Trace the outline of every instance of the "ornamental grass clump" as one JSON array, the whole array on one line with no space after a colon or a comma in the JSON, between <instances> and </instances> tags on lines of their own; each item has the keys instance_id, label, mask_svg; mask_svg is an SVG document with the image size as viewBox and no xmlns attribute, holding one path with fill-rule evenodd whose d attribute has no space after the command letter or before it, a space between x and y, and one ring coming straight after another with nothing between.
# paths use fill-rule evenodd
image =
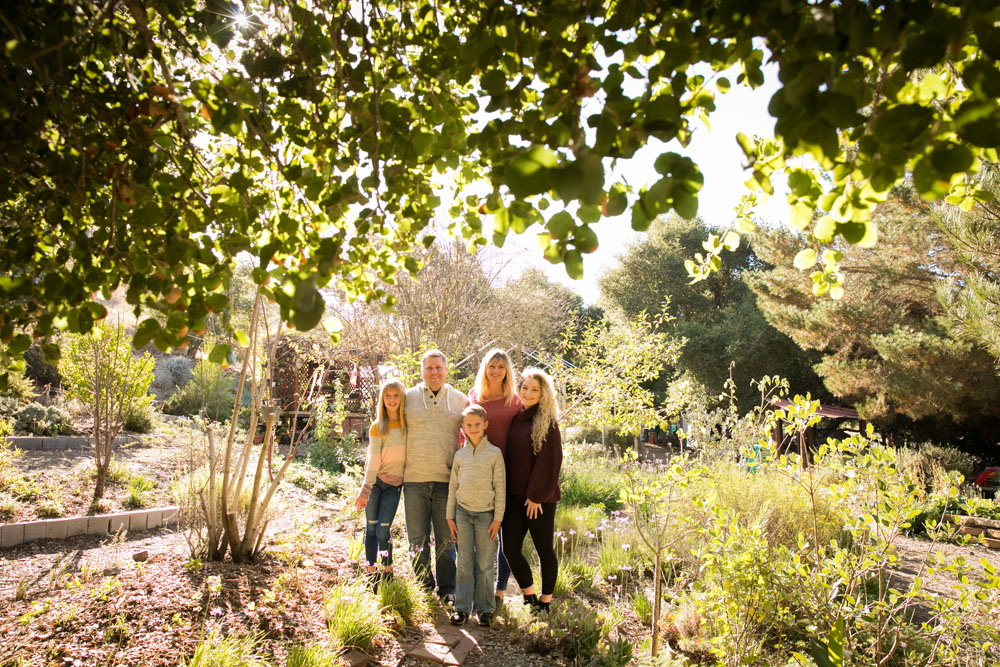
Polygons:
<instances>
[{"instance_id":1,"label":"ornamental grass clump","mask_svg":"<svg viewBox=\"0 0 1000 667\"><path fill-rule=\"evenodd\" d=\"M286 667L335 667L341 664L338 653L326 644L318 643L292 646L288 650Z\"/></svg>"},{"instance_id":2,"label":"ornamental grass clump","mask_svg":"<svg viewBox=\"0 0 1000 667\"><path fill-rule=\"evenodd\" d=\"M378 602L382 610L393 618L400 627L412 624L430 617L430 606L426 595L412 576L396 576L391 579L383 579L378 586Z\"/></svg>"},{"instance_id":3,"label":"ornamental grass clump","mask_svg":"<svg viewBox=\"0 0 1000 667\"><path fill-rule=\"evenodd\" d=\"M354 582L335 586L326 597L323 604L324 613L331 639L335 647L344 649L353 648L369 653L378 641L390 634L377 599L368 591L363 581Z\"/></svg>"},{"instance_id":4,"label":"ornamental grass clump","mask_svg":"<svg viewBox=\"0 0 1000 667\"><path fill-rule=\"evenodd\" d=\"M191 659L186 663L186 667L274 667L272 662L264 655L263 642L263 636L259 634L247 635L234 635L221 637L217 631L205 637L199 642Z\"/></svg>"}]
</instances>

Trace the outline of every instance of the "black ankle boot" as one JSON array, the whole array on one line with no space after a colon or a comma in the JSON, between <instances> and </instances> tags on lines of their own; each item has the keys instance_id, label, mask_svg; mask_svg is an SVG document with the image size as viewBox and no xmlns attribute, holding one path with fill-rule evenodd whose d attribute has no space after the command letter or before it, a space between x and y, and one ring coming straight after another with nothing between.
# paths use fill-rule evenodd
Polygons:
<instances>
[{"instance_id":1,"label":"black ankle boot","mask_svg":"<svg viewBox=\"0 0 1000 667\"><path fill-rule=\"evenodd\" d=\"M537 604L537 612L548 612L551 606L551 602L543 602L539 600Z\"/></svg>"},{"instance_id":2,"label":"black ankle boot","mask_svg":"<svg viewBox=\"0 0 1000 667\"><path fill-rule=\"evenodd\" d=\"M524 604L530 607L531 614L538 614L542 609L542 604L535 593L530 595L524 595Z\"/></svg>"}]
</instances>

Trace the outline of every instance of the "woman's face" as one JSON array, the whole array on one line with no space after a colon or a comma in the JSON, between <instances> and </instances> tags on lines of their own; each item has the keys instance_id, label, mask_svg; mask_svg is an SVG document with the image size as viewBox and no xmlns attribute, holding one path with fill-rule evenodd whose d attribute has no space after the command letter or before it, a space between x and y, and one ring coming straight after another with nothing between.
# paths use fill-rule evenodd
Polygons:
<instances>
[{"instance_id":1,"label":"woman's face","mask_svg":"<svg viewBox=\"0 0 1000 667\"><path fill-rule=\"evenodd\" d=\"M506 367L502 359L497 358L487 364L485 371L486 378L490 384L501 384L506 376Z\"/></svg>"},{"instance_id":2,"label":"woman's face","mask_svg":"<svg viewBox=\"0 0 1000 667\"><path fill-rule=\"evenodd\" d=\"M542 390L540 382L534 378L528 377L523 379L519 391L519 395L523 404L526 408L530 408L538 403L542 394Z\"/></svg>"}]
</instances>

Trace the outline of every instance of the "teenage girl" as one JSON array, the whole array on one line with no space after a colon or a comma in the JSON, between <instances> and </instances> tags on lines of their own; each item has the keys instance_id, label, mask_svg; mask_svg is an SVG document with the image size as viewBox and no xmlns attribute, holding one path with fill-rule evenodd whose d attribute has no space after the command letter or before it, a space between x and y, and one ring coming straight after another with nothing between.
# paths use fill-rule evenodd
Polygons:
<instances>
[{"instance_id":1,"label":"teenage girl","mask_svg":"<svg viewBox=\"0 0 1000 667\"><path fill-rule=\"evenodd\" d=\"M368 576L374 590L381 578L392 578L392 546L390 529L399 503L402 488L405 459L405 420L404 416L405 388L399 380L386 380L379 391L377 417L371 426L363 486L355 501L356 509L366 511L365 548ZM380 557L383 569L381 573L377 570Z\"/></svg>"}]
</instances>

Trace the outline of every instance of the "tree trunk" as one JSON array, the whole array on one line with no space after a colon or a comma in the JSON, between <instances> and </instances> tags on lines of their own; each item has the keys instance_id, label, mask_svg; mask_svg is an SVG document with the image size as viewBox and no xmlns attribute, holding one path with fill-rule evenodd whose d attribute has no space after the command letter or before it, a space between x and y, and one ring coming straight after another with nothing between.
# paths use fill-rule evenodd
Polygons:
<instances>
[{"instance_id":1,"label":"tree trunk","mask_svg":"<svg viewBox=\"0 0 1000 667\"><path fill-rule=\"evenodd\" d=\"M657 550L654 561L653 602L653 606L651 636L651 657L657 657L659 648L659 636L658 627L660 614L661 586L661 578L660 574L661 564L661 551Z\"/></svg>"}]
</instances>

